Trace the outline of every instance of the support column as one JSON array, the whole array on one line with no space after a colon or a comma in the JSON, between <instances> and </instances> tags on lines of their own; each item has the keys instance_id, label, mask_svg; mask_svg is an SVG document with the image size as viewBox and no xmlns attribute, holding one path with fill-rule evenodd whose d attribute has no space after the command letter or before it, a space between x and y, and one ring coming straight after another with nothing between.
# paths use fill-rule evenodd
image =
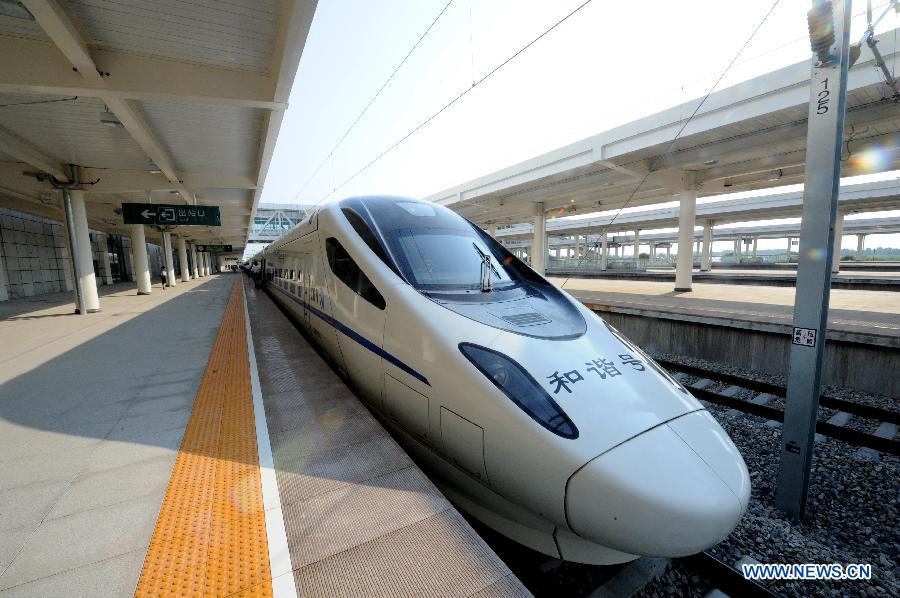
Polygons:
<instances>
[{"instance_id":1,"label":"support column","mask_svg":"<svg viewBox=\"0 0 900 598\"><path fill-rule=\"evenodd\" d=\"M844 215L842 212L838 211L836 217L834 228L834 245L832 269L832 273L839 273L840 269L840 264Z\"/></svg>"},{"instance_id":2,"label":"support column","mask_svg":"<svg viewBox=\"0 0 900 598\"><path fill-rule=\"evenodd\" d=\"M575 258L580 260L581 256L581 249L582 251L581 242L581 236L577 234L575 236Z\"/></svg>"},{"instance_id":3,"label":"support column","mask_svg":"<svg viewBox=\"0 0 900 598\"><path fill-rule=\"evenodd\" d=\"M548 251L547 247L546 228L546 220L543 203L536 203L535 206L533 239L532 246L531 265L532 269L542 276L545 274Z\"/></svg>"},{"instance_id":4,"label":"support column","mask_svg":"<svg viewBox=\"0 0 900 598\"><path fill-rule=\"evenodd\" d=\"M711 254L713 234L713 222L707 221L704 225L701 253L701 272L707 272L711 270Z\"/></svg>"},{"instance_id":5,"label":"support column","mask_svg":"<svg viewBox=\"0 0 900 598\"><path fill-rule=\"evenodd\" d=\"M678 245L675 291L680 292L691 291L692 283L693 254L692 252L695 221L697 192L694 172L683 172L682 179L683 190L680 195Z\"/></svg>"},{"instance_id":6,"label":"support column","mask_svg":"<svg viewBox=\"0 0 900 598\"><path fill-rule=\"evenodd\" d=\"M857 234L857 243L856 254L855 256L858 261L863 259L864 255L865 234Z\"/></svg>"},{"instance_id":7,"label":"support column","mask_svg":"<svg viewBox=\"0 0 900 598\"><path fill-rule=\"evenodd\" d=\"M651 241L649 245L650 260L655 259L656 255L656 246L655 242Z\"/></svg>"},{"instance_id":8,"label":"support column","mask_svg":"<svg viewBox=\"0 0 900 598\"><path fill-rule=\"evenodd\" d=\"M788 237L787 240L787 247L788 259L790 260L791 253L792 249L792 237Z\"/></svg>"},{"instance_id":9,"label":"support column","mask_svg":"<svg viewBox=\"0 0 900 598\"><path fill-rule=\"evenodd\" d=\"M100 311L100 305L93 263L93 257L83 190L68 190L64 192L65 213L67 221L67 230L69 235L70 251L74 273L73 280L77 295L76 304L76 313L91 313Z\"/></svg>"},{"instance_id":10,"label":"support column","mask_svg":"<svg viewBox=\"0 0 900 598\"><path fill-rule=\"evenodd\" d=\"M203 256L205 276L210 276L212 273L210 255L209 253L204 253Z\"/></svg>"},{"instance_id":11,"label":"support column","mask_svg":"<svg viewBox=\"0 0 900 598\"><path fill-rule=\"evenodd\" d=\"M191 250L192 252L193 274L195 279L200 277L200 269L198 259L198 254L196 250L196 245L192 244Z\"/></svg>"},{"instance_id":12,"label":"support column","mask_svg":"<svg viewBox=\"0 0 900 598\"><path fill-rule=\"evenodd\" d=\"M184 238L179 237L177 242L182 282L187 282L190 280L190 276L188 262L186 242Z\"/></svg>"},{"instance_id":13,"label":"support column","mask_svg":"<svg viewBox=\"0 0 900 598\"><path fill-rule=\"evenodd\" d=\"M734 242L734 246L733 251L736 261L739 262L742 255L742 240L739 236Z\"/></svg>"},{"instance_id":14,"label":"support column","mask_svg":"<svg viewBox=\"0 0 900 598\"><path fill-rule=\"evenodd\" d=\"M634 260L638 260L640 252L640 231L637 229L635 229L634 233L633 256Z\"/></svg>"},{"instance_id":15,"label":"support column","mask_svg":"<svg viewBox=\"0 0 900 598\"><path fill-rule=\"evenodd\" d=\"M758 243L758 238L754 237L752 241L752 257L755 258L757 257Z\"/></svg>"},{"instance_id":16,"label":"support column","mask_svg":"<svg viewBox=\"0 0 900 598\"><path fill-rule=\"evenodd\" d=\"M601 239L601 265L600 267L601 271L606 271L608 268L608 257L609 253L608 242L608 236L607 232L603 232Z\"/></svg>"},{"instance_id":17,"label":"support column","mask_svg":"<svg viewBox=\"0 0 900 598\"><path fill-rule=\"evenodd\" d=\"M152 286L146 243L144 225L139 224L131 225L131 241L138 295L150 295Z\"/></svg>"},{"instance_id":18,"label":"support column","mask_svg":"<svg viewBox=\"0 0 900 598\"><path fill-rule=\"evenodd\" d=\"M489 234L492 238L496 238L496 231L497 229L496 224L491 223L489 227Z\"/></svg>"},{"instance_id":19,"label":"support column","mask_svg":"<svg viewBox=\"0 0 900 598\"><path fill-rule=\"evenodd\" d=\"M172 251L171 236L170 232L162 232L163 244L164 262L167 274L167 286L172 287L176 286L174 266Z\"/></svg>"}]
</instances>

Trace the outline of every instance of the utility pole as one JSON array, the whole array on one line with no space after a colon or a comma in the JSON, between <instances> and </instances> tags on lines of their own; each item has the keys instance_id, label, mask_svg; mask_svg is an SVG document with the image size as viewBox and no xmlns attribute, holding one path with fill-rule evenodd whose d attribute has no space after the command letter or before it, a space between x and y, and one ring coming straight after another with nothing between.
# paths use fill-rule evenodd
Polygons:
<instances>
[{"instance_id":1,"label":"utility pole","mask_svg":"<svg viewBox=\"0 0 900 598\"><path fill-rule=\"evenodd\" d=\"M813 0L813 8L808 12L811 46L815 54L812 67L805 170L806 176L804 190L793 330L784 423L775 504L794 520L805 516L821 380L830 293L841 157L849 64L851 0Z\"/></svg>"}]
</instances>

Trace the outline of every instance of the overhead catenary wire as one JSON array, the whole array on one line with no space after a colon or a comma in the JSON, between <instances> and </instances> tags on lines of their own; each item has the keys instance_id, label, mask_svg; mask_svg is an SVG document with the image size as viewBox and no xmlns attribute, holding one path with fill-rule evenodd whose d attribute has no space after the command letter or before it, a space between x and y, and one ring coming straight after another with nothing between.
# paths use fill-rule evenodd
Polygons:
<instances>
[{"instance_id":1,"label":"overhead catenary wire","mask_svg":"<svg viewBox=\"0 0 900 598\"><path fill-rule=\"evenodd\" d=\"M381 86L334 145L326 156L302 186L295 196L294 201L298 199L308 186L312 182L323 167L333 156L336 151L364 116L375 101L387 87L397 73L404 65L454 1L455 0L449 0L442 9L416 41L404 57L397 65Z\"/></svg>"},{"instance_id":2,"label":"overhead catenary wire","mask_svg":"<svg viewBox=\"0 0 900 598\"><path fill-rule=\"evenodd\" d=\"M472 85L460 93L431 115L354 173L335 188L317 201L314 206L320 203L335 193L383 158L409 138L447 110L492 76L517 58L529 48L587 6L593 0L586 0L575 8L511 55L486 74L472 83Z\"/></svg>"},{"instance_id":3,"label":"overhead catenary wire","mask_svg":"<svg viewBox=\"0 0 900 598\"><path fill-rule=\"evenodd\" d=\"M657 164L669 153L684 131L744 51L748 46L776 8L781 0L775 0L761 21L755 28L717 79L681 126L674 137L667 145L664 151L653 160L624 203L618 209L611 220L602 229L601 236L607 234L608 230L634 197L646 180L654 171ZM559 288L564 288L571 278L570 274ZM580 257L575 269L579 267L584 258ZM597 249L597 243L594 243L593 249ZM679 251L683 250L679 246Z\"/></svg>"}]
</instances>

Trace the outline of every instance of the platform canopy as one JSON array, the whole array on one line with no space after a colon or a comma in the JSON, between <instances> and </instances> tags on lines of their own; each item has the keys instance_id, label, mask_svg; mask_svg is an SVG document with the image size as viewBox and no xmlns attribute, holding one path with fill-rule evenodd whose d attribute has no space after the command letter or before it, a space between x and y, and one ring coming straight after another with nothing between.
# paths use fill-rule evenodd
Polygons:
<instances>
[{"instance_id":1,"label":"platform canopy","mask_svg":"<svg viewBox=\"0 0 900 598\"><path fill-rule=\"evenodd\" d=\"M545 212L568 215L631 207L671 201L682 188L685 172L692 172L700 197L775 187L804 182L810 64L806 60L716 92L705 101L674 144L670 145L700 102L700 98L585 139L425 198L449 207L482 226L519 223L532 220L541 203ZM860 58L850 72L847 101L845 158L841 176L900 169L900 105L893 101L868 48L864 46ZM878 47L888 65L896 59L895 30L880 35ZM645 179L637 192L633 193L640 180Z\"/></svg>"},{"instance_id":2,"label":"platform canopy","mask_svg":"<svg viewBox=\"0 0 900 598\"><path fill-rule=\"evenodd\" d=\"M36 180L32 173L46 173L63 182L69 179L68 164L82 165L90 227L100 230L125 233L120 204L146 202L221 207L222 227L192 227L186 234L199 243L245 244L316 5L316 0L232 0L227 3L198 0L121 0L106 3L81 0L0 0L0 206L62 220L58 199L49 183Z\"/></svg>"},{"instance_id":3,"label":"platform canopy","mask_svg":"<svg viewBox=\"0 0 900 598\"><path fill-rule=\"evenodd\" d=\"M717 201L712 200L697 206L696 217L698 224L708 223L717 225L800 217L803 203L803 191L788 192ZM550 236L624 232L639 230L673 228L677 227L679 207L675 205L621 213L613 220L615 214L581 218L559 218L547 221L546 230ZM849 214L900 209L900 179L842 185L838 205L842 213ZM522 238L530 239L533 235L533 223L520 223L498 229L495 233L497 239ZM702 235L702 229L697 227L695 234Z\"/></svg>"}]
</instances>

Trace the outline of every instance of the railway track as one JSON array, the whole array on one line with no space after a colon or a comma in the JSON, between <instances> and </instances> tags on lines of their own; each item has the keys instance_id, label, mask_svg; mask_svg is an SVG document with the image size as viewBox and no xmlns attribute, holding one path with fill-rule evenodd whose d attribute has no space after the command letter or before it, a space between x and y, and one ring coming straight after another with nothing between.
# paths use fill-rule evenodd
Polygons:
<instances>
[{"instance_id":1,"label":"railway track","mask_svg":"<svg viewBox=\"0 0 900 598\"><path fill-rule=\"evenodd\" d=\"M781 385L731 374L722 373L665 359L657 359L658 363L673 373L680 373L700 378L688 386L692 394L699 399L776 421L783 422L784 410L768 404L774 397L785 398L787 389ZM816 433L859 446L900 457L900 440L896 440L900 419L900 412L846 400L825 393L820 398L820 407L832 409L837 412L826 420L816 422ZM874 433L864 432L847 426L853 418L859 418L873 422L870 427L876 428ZM729 385L721 393L706 389L717 382ZM744 399L735 397L743 388L755 393L750 399Z\"/></svg>"}]
</instances>

